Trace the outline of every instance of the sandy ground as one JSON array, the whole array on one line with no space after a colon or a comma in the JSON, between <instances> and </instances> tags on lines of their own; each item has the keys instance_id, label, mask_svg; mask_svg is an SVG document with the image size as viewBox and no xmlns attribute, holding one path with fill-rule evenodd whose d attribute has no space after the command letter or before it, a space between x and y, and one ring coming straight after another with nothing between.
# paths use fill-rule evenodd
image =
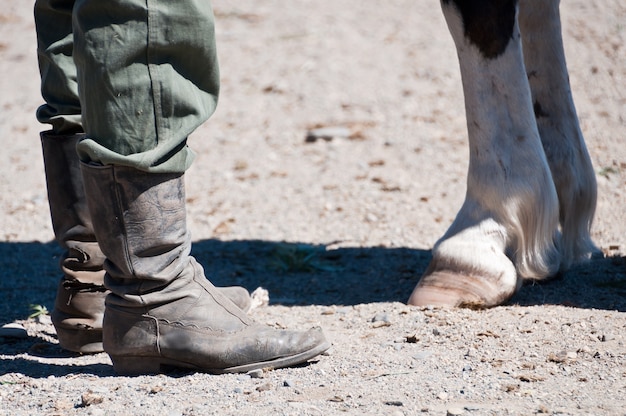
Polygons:
<instances>
[{"instance_id":1,"label":"sandy ground","mask_svg":"<svg viewBox=\"0 0 626 416\"><path fill-rule=\"evenodd\" d=\"M240 284L252 290L261 285L270 291L271 305L252 312L257 320L281 327L323 326L334 347L310 365L260 374L217 376L183 373L166 376L114 377L107 355L73 356L60 350L48 320L27 320L31 303L52 308L58 274L56 263L61 252L54 243L50 225L35 111L40 102L31 1L3 0L0 10L0 233L0 324L19 322L28 329L28 339L0 339L0 414L185 415L471 414L626 414L626 33L626 6L622 0L569 0L562 3L564 34L574 96L599 182L599 203L592 235L607 257L573 268L561 281L525 287L508 305L485 311L415 309L402 305L428 263L432 245L447 228L463 201L467 166L465 120L456 55L437 2L398 0L382 2L311 0L215 1L223 90L218 113L189 139L198 156L187 177L190 222L197 256L215 284ZM306 143L306 130L322 126L348 130L349 136Z\"/></svg>"}]
</instances>

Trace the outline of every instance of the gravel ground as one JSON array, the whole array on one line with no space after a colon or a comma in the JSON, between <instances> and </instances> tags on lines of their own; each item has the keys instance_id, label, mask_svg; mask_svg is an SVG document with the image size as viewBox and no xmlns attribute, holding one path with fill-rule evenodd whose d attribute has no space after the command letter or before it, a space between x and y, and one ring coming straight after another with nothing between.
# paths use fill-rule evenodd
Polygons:
<instances>
[{"instance_id":1,"label":"gravel ground","mask_svg":"<svg viewBox=\"0 0 626 416\"><path fill-rule=\"evenodd\" d=\"M269 292L271 305L252 310L256 320L278 327L303 328L321 324L334 346L324 355L303 367L240 375L174 374L128 378L115 376L106 355L78 356L61 351L47 315L28 320L31 304L53 307L60 250L52 240L38 136L41 129L33 115L39 102L32 1L3 0L0 15L0 205L0 294L0 324L15 323L27 328L28 338L0 338L0 415L203 415L458 414L469 415L514 414L626 415L626 48L626 7L621 0L569 0L562 3L563 24L573 92L599 182L599 204L592 236L605 255L566 273L563 278L546 284L525 286L508 305L484 311L409 308L403 304L430 260L430 248L451 222L463 201L467 166L465 122L456 55L437 2L394 0L372 3L353 0L214 1L224 91L217 114L189 138L199 157L187 176L189 214L195 254L215 284L240 284L251 290L263 285ZM308 130L329 127L331 138L306 141Z\"/></svg>"}]
</instances>

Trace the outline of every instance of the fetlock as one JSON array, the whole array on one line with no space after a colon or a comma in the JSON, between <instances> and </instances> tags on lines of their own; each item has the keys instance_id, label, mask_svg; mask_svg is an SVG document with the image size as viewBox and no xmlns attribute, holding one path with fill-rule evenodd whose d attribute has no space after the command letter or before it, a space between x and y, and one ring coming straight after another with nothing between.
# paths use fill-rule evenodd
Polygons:
<instances>
[{"instance_id":1,"label":"fetlock","mask_svg":"<svg viewBox=\"0 0 626 416\"><path fill-rule=\"evenodd\" d=\"M214 373L239 372L268 367L276 368L302 363L331 347L318 327L305 332L281 331L256 323L208 281L201 266L190 256L191 240L186 225L184 182L181 174L167 173L148 173L121 166L98 166L82 164L83 176L96 236L105 255L105 285L111 292L107 295L103 337L104 349L110 356L116 371L123 374L136 374L160 372L167 366L180 367Z\"/></svg>"}]
</instances>

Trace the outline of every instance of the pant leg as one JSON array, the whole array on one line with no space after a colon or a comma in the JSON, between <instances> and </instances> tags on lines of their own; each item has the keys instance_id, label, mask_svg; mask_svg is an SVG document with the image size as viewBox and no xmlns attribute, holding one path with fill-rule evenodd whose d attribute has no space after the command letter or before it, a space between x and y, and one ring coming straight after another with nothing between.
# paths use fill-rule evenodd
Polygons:
<instances>
[{"instance_id":1,"label":"pant leg","mask_svg":"<svg viewBox=\"0 0 626 416\"><path fill-rule=\"evenodd\" d=\"M88 138L78 145L80 158L85 162L123 165L150 172L182 172L188 168L194 156L186 144L187 137L212 114L216 106L219 87L219 77L215 46L213 14L209 0L77 0L74 12L74 55L78 73L79 90L83 113L83 124Z\"/></svg>"},{"instance_id":2,"label":"pant leg","mask_svg":"<svg viewBox=\"0 0 626 416\"><path fill-rule=\"evenodd\" d=\"M37 50L41 81L41 92L45 102L37 111L37 117L40 122L52 125L52 135L70 135L82 132L81 117L81 109L78 94L76 75L76 70L73 59L72 14L74 0L36 0L34 8L34 13L37 35Z\"/></svg>"}]
</instances>

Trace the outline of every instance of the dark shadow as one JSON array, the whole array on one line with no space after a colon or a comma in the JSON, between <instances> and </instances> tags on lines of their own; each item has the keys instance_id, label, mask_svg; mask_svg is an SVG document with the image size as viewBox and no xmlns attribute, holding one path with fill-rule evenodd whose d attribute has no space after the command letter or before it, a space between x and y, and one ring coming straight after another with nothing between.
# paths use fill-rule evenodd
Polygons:
<instances>
[{"instance_id":1,"label":"dark shadow","mask_svg":"<svg viewBox=\"0 0 626 416\"><path fill-rule=\"evenodd\" d=\"M233 241L210 240L194 242L193 254L204 267L207 275L217 286L240 285L251 291L261 286L270 291L270 304L299 305L349 305L392 301L405 302L430 260L431 251L405 248L367 247L343 247L253 240ZM0 324L27 318L30 312L29 305L36 304L52 309L59 275L58 264L62 251L55 243L19 242L15 243L0 243L0 297ZM573 268L557 280L524 286L509 303L523 306L553 304L581 308L626 311L626 257L610 257L597 259ZM46 333L40 338L0 339L0 353L14 358L0 360L0 373L17 372L33 377L61 376L74 373L89 373L100 376L113 376L112 367L103 364L76 365L76 355L63 351L58 344L48 341L56 335ZM45 364L17 356L26 352L31 356L68 360L66 364Z\"/></svg>"},{"instance_id":2,"label":"dark shadow","mask_svg":"<svg viewBox=\"0 0 626 416\"><path fill-rule=\"evenodd\" d=\"M35 242L0 242L0 296L2 300L0 304L0 324L8 323L18 319L25 319L31 313L29 305L44 305L51 311L56 293L56 288L60 275L58 264L60 257L63 253L60 247L54 242L45 243Z\"/></svg>"},{"instance_id":3,"label":"dark shadow","mask_svg":"<svg viewBox=\"0 0 626 416\"><path fill-rule=\"evenodd\" d=\"M232 241L205 240L194 243L193 254L204 267L207 275L214 284L221 286L236 284L251 290L261 286L270 291L270 303L288 305L332 305L336 304L347 305L392 301L405 302L418 279L430 260L430 251L404 248L369 247L363 248L337 248L301 243L289 243L254 240Z\"/></svg>"},{"instance_id":4,"label":"dark shadow","mask_svg":"<svg viewBox=\"0 0 626 416\"><path fill-rule=\"evenodd\" d=\"M16 358L9 360L0 360L0 374L13 373L20 373L27 377L36 378L47 378L51 376L60 377L76 374L86 375L89 374L99 377L114 377L115 373L112 366L107 364L86 364L84 365L76 364L74 359L67 358L67 364L57 361L54 363L46 363L20 358Z\"/></svg>"},{"instance_id":5,"label":"dark shadow","mask_svg":"<svg viewBox=\"0 0 626 416\"><path fill-rule=\"evenodd\" d=\"M556 279L542 283L530 282L517 293L509 303L525 306L548 304L557 304L577 308L611 310L626 312L626 257L615 257L595 258L588 262L576 265Z\"/></svg>"},{"instance_id":6,"label":"dark shadow","mask_svg":"<svg viewBox=\"0 0 626 416\"><path fill-rule=\"evenodd\" d=\"M405 302L431 259L431 251L405 248L372 247L336 248L300 243L283 243L253 240L233 241L204 240L195 243L193 253L205 267L207 274L216 285L238 284L252 290L260 286L269 290L271 303L290 305L331 305L335 304L348 305L379 302ZM541 283L531 283L524 286L508 304L531 305L554 304L582 308L626 311L626 257L609 257L596 259L574 267L557 279ZM297 260L309 255L307 261Z\"/></svg>"},{"instance_id":7,"label":"dark shadow","mask_svg":"<svg viewBox=\"0 0 626 416\"><path fill-rule=\"evenodd\" d=\"M211 239L194 242L192 253L204 267L207 276L217 286L242 285L251 291L261 286L269 290L271 303L289 305L352 305L365 303L399 301L404 303L431 259L430 251L406 248L368 247L343 247L255 240L225 241ZM26 318L30 313L29 304L45 305L50 311L53 306L57 283L60 276L57 263L63 251L54 243L20 242L16 243L0 243L0 294L3 300L0 304L0 324ZM524 305L563 304L575 307L626 311L626 257L609 257L597 259L574 267L560 279L540 284L525 285L510 303Z\"/></svg>"}]
</instances>

